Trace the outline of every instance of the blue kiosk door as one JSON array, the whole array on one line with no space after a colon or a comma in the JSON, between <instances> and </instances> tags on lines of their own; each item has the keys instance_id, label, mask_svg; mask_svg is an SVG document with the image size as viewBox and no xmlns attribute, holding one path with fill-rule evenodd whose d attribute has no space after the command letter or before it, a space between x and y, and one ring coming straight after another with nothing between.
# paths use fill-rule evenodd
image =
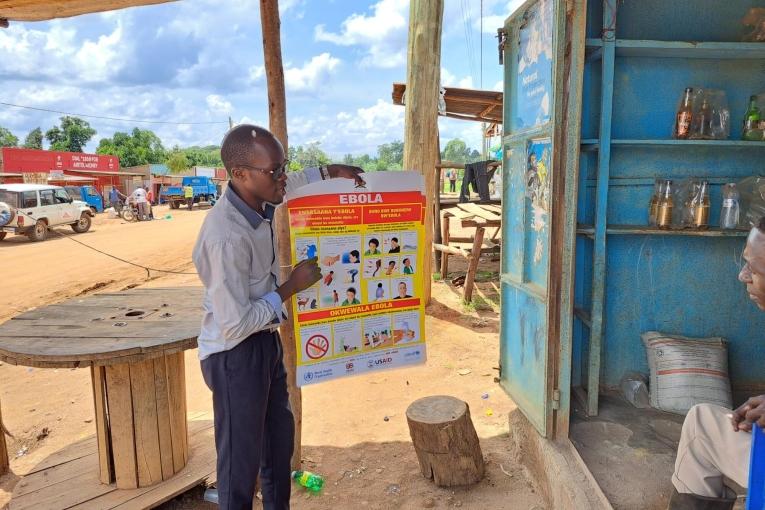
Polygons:
<instances>
[{"instance_id":1,"label":"blue kiosk door","mask_svg":"<svg viewBox=\"0 0 765 510\"><path fill-rule=\"evenodd\" d=\"M501 275L501 290L500 383L543 436L551 436L554 402L553 386L555 365L551 357L557 354L550 346L550 325L556 318L551 316L549 303L550 273L550 246L552 219L558 204L551 203L553 174L560 170L553 167L555 147L553 143L557 104L556 98L557 62L562 61L562 49L556 40L563 31L560 22L565 21L565 5L561 0L530 0L509 17L505 26L504 62L503 211L503 245Z\"/></svg>"}]
</instances>

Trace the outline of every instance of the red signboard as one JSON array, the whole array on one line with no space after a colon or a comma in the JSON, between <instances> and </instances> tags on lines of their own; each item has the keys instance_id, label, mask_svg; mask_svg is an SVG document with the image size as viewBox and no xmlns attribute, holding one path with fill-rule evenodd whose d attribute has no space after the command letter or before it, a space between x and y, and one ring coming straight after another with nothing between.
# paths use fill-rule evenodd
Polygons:
<instances>
[{"instance_id":1,"label":"red signboard","mask_svg":"<svg viewBox=\"0 0 765 510\"><path fill-rule=\"evenodd\" d=\"M9 148L2 148L3 162L3 171L9 173L44 172L71 170L96 171L120 171L119 160L117 156L66 152L39 150L35 149Z\"/></svg>"}]
</instances>

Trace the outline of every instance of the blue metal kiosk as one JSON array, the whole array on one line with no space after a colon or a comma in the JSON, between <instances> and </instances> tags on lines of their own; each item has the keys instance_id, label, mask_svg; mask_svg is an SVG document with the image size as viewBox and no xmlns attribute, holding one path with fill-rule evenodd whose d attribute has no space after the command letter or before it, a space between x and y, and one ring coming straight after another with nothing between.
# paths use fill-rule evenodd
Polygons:
<instances>
[{"instance_id":1,"label":"blue metal kiosk","mask_svg":"<svg viewBox=\"0 0 765 510\"><path fill-rule=\"evenodd\" d=\"M599 415L603 394L615 389L627 371L649 372L640 333L651 330L697 337L720 336L729 341L729 370L735 401L765 392L765 314L752 305L737 278L747 231L721 231L718 226L722 184L765 173L765 141L741 141L742 121L750 95L765 92L765 43L741 42L747 28L740 22L752 7L765 7L763 0L529 0L509 17L500 35L505 69L502 286L501 383L543 437L568 439L573 396L588 417ZM679 180L691 177L707 180L711 186L711 227L707 230L661 230L648 226L647 209L656 178ZM730 107L731 131L727 140L676 140L671 137L678 101L686 87L724 90Z\"/></svg>"}]
</instances>

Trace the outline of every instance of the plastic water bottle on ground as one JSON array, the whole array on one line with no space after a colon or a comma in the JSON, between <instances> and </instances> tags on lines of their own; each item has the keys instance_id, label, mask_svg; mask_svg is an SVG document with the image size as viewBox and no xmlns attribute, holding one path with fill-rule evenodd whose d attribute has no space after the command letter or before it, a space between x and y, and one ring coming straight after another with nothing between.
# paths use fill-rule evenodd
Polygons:
<instances>
[{"instance_id":1,"label":"plastic water bottle on ground","mask_svg":"<svg viewBox=\"0 0 765 510\"><path fill-rule=\"evenodd\" d=\"M216 488L209 488L205 491L203 499L208 502L216 504L219 504L219 500L218 491Z\"/></svg>"},{"instance_id":2,"label":"plastic water bottle on ground","mask_svg":"<svg viewBox=\"0 0 765 510\"><path fill-rule=\"evenodd\" d=\"M300 485L313 492L319 492L322 488L324 484L324 479L319 475L306 471L292 471L292 478Z\"/></svg>"}]
</instances>

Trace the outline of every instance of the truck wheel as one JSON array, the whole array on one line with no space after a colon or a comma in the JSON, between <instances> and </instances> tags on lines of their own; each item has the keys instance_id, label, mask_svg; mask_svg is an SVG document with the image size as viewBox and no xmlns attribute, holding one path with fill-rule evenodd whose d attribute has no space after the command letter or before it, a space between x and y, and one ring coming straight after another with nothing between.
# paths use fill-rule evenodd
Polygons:
<instances>
[{"instance_id":1,"label":"truck wheel","mask_svg":"<svg viewBox=\"0 0 765 510\"><path fill-rule=\"evenodd\" d=\"M40 242L46 240L48 236L48 224L43 220L37 220L33 229L29 231L28 236L30 240L36 242Z\"/></svg>"},{"instance_id":2,"label":"truck wheel","mask_svg":"<svg viewBox=\"0 0 765 510\"><path fill-rule=\"evenodd\" d=\"M173 209L179 209L180 205L179 203L175 201L171 201L170 204L170 208Z\"/></svg>"},{"instance_id":3,"label":"truck wheel","mask_svg":"<svg viewBox=\"0 0 765 510\"><path fill-rule=\"evenodd\" d=\"M0 241L4 240L5 236L6 238L7 233L5 232L0 232Z\"/></svg>"},{"instance_id":4,"label":"truck wheel","mask_svg":"<svg viewBox=\"0 0 765 510\"><path fill-rule=\"evenodd\" d=\"M98 211L96 207L91 206L90 209L94 217L98 212Z\"/></svg>"},{"instance_id":5,"label":"truck wheel","mask_svg":"<svg viewBox=\"0 0 765 510\"><path fill-rule=\"evenodd\" d=\"M91 225L91 216L87 213L82 213L80 220L76 223L72 224L71 226L74 232L79 233L85 233L90 229Z\"/></svg>"}]
</instances>

